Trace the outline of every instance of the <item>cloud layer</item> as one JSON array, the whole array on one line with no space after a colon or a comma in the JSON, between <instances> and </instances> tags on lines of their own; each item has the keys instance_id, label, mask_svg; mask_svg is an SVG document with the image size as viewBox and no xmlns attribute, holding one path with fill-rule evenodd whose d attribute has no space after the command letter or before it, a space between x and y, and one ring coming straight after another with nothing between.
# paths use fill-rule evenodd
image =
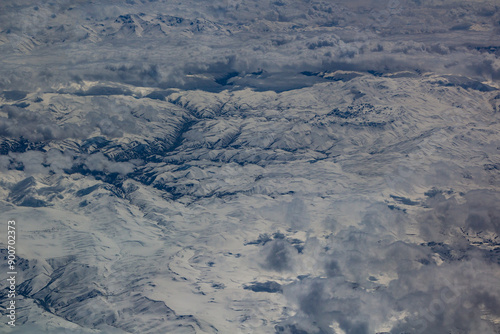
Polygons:
<instances>
[{"instance_id":1,"label":"cloud layer","mask_svg":"<svg viewBox=\"0 0 500 334\"><path fill-rule=\"evenodd\" d=\"M58 1L47 3L4 1L0 2L0 49L3 59L0 76L0 207L22 218L29 245L22 273L24 318L50 325L148 333L163 331L315 333L497 333L500 316L499 189L499 50L500 8L494 0L475 1L473 5L458 0L324 1L273 0L229 1Z\"/></svg>"}]
</instances>

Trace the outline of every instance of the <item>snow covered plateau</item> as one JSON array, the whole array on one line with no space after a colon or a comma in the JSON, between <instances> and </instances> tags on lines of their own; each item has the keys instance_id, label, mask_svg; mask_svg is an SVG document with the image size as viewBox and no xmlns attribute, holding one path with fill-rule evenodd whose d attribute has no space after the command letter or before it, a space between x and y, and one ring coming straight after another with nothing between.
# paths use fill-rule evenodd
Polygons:
<instances>
[{"instance_id":1,"label":"snow covered plateau","mask_svg":"<svg viewBox=\"0 0 500 334\"><path fill-rule=\"evenodd\" d=\"M495 0L327 0L103 1L9 1L0 1L0 285L1 333L161 334L166 333L477 334L500 334L500 4ZM16 327L8 324L9 291L7 221L16 220Z\"/></svg>"}]
</instances>

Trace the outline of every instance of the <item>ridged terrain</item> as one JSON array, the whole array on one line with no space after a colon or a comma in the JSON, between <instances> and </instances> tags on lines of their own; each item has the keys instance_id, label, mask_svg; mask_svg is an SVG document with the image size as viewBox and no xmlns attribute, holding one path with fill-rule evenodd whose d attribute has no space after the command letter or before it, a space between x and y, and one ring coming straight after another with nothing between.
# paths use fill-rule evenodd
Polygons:
<instances>
[{"instance_id":1,"label":"ridged terrain","mask_svg":"<svg viewBox=\"0 0 500 334\"><path fill-rule=\"evenodd\" d=\"M164 3L114 2L73 5L60 1L39 5L9 2L0 5L0 96L0 206L3 232L9 218L17 221L18 319L14 329L2 318L0 333L21 333L500 333L500 187L500 101L498 55L499 6L490 0L471 5L458 1L400 1L386 3L269 1L239 1ZM1 262L0 304L3 312L7 305L6 261ZM1 253L6 260L6 240L2 231Z\"/></svg>"}]
</instances>

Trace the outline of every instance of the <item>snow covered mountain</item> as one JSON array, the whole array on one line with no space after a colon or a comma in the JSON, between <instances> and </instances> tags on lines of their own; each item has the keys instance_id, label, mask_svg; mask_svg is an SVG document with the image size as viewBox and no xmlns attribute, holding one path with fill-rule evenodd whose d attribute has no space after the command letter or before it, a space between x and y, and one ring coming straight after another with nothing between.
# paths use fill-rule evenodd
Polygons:
<instances>
[{"instance_id":1,"label":"snow covered mountain","mask_svg":"<svg viewBox=\"0 0 500 334\"><path fill-rule=\"evenodd\" d=\"M4 314L8 305L7 221L15 218L17 229L17 326L9 326L4 315L0 327L2 333L500 333L500 173L499 6L493 1L399 1L320 1L118 2L112 1L31 3L6 1L1 4L0 44L0 203L3 221L0 305Z\"/></svg>"}]
</instances>

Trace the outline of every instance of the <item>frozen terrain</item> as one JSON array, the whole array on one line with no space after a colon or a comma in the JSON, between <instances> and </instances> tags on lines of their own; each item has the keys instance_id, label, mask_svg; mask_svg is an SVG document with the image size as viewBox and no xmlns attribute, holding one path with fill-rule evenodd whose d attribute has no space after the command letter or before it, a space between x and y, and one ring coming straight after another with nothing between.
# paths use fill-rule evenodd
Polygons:
<instances>
[{"instance_id":1,"label":"frozen terrain","mask_svg":"<svg viewBox=\"0 0 500 334\"><path fill-rule=\"evenodd\" d=\"M1 252L0 333L372 333L500 334L500 33L500 6L494 1L273 1L236 1L130 1L55 2L3 1L0 5L0 159ZM6 234L9 219L17 220L18 316L14 329L7 325Z\"/></svg>"}]
</instances>

